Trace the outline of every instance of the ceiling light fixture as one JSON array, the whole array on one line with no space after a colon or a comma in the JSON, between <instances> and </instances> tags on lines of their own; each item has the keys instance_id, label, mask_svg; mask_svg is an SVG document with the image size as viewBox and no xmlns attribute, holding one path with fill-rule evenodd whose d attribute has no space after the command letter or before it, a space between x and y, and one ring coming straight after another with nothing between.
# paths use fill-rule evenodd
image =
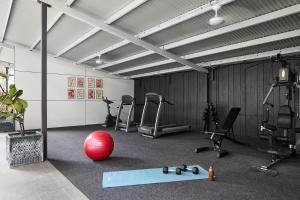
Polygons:
<instances>
[{"instance_id":1,"label":"ceiling light fixture","mask_svg":"<svg viewBox=\"0 0 300 200\"><path fill-rule=\"evenodd\" d=\"M214 0L210 2L212 9L213 10L215 11L215 16L209 20L209 24L212 26L214 26L222 24L224 21L223 17L219 17L218 14L219 9L220 11L221 6L218 2L217 0Z\"/></svg>"},{"instance_id":2,"label":"ceiling light fixture","mask_svg":"<svg viewBox=\"0 0 300 200\"><path fill-rule=\"evenodd\" d=\"M101 55L102 54L98 53L98 60L97 58L96 63L100 65L101 64L103 64L103 61L101 59Z\"/></svg>"}]
</instances>

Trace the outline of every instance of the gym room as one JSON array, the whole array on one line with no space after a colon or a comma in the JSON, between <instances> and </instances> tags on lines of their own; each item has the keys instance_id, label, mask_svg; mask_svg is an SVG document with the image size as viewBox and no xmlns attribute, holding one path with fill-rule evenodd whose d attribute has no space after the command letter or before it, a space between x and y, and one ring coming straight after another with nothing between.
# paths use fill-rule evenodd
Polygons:
<instances>
[{"instance_id":1,"label":"gym room","mask_svg":"<svg viewBox=\"0 0 300 200\"><path fill-rule=\"evenodd\" d=\"M0 0L0 200L182 200L288 200L300 200L300 0Z\"/></svg>"}]
</instances>

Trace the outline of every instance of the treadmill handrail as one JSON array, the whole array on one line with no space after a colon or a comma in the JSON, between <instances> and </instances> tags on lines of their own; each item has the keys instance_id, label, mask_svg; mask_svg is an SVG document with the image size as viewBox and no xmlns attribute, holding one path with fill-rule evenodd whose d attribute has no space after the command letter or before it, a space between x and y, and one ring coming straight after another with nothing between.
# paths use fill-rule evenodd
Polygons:
<instances>
[{"instance_id":1,"label":"treadmill handrail","mask_svg":"<svg viewBox=\"0 0 300 200\"><path fill-rule=\"evenodd\" d=\"M144 95L148 98L149 97L156 97L162 100L163 103L166 103L170 105L174 105L175 104L165 99L164 96L156 93L150 92L151 93L146 93L146 95ZM148 101L157 105L159 104L153 101L149 100Z\"/></svg>"},{"instance_id":2,"label":"treadmill handrail","mask_svg":"<svg viewBox=\"0 0 300 200\"><path fill-rule=\"evenodd\" d=\"M156 93L152 92L151 92L150 93L146 93L145 96L149 97L147 96L158 96L156 97L163 96Z\"/></svg>"},{"instance_id":3,"label":"treadmill handrail","mask_svg":"<svg viewBox=\"0 0 300 200\"><path fill-rule=\"evenodd\" d=\"M158 105L159 105L159 102L151 101L153 100L148 100L148 102Z\"/></svg>"}]
</instances>

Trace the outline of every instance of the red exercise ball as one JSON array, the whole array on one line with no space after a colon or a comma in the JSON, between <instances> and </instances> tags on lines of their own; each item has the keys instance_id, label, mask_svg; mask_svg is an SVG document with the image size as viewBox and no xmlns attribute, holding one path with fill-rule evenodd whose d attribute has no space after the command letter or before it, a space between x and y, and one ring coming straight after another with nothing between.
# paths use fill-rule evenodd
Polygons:
<instances>
[{"instance_id":1,"label":"red exercise ball","mask_svg":"<svg viewBox=\"0 0 300 200\"><path fill-rule=\"evenodd\" d=\"M99 161L104 160L108 158L112 152L114 147L114 142L112 137L111 136L111 135L104 131L94 131L85 139L84 146L84 150L87 156L93 160L95 161Z\"/></svg>"}]
</instances>

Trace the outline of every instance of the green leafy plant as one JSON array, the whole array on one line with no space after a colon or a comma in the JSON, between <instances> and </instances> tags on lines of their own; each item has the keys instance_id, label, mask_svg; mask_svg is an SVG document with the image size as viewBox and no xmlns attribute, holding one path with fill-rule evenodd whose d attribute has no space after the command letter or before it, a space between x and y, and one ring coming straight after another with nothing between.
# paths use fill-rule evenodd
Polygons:
<instances>
[{"instance_id":1,"label":"green leafy plant","mask_svg":"<svg viewBox=\"0 0 300 200\"><path fill-rule=\"evenodd\" d=\"M25 132L24 123L24 117L26 109L28 106L28 102L23 99L20 98L23 93L23 90L17 90L16 86L12 83L9 87L9 91L7 93L0 84L1 88L0 102L1 106L0 114L0 118L9 119L10 119L14 120L18 122L20 126L20 131L22 136L24 136ZM6 75L0 73L0 77L6 79L8 79Z\"/></svg>"}]
</instances>

